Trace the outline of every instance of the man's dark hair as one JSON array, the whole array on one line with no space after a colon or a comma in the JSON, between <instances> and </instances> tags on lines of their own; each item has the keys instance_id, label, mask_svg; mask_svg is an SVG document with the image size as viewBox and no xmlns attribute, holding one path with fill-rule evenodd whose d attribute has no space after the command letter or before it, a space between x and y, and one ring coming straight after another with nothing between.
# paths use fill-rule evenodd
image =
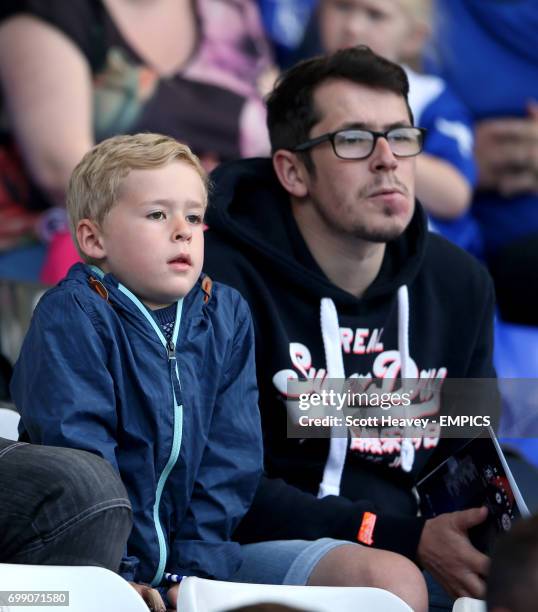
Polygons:
<instances>
[{"instance_id":1,"label":"man's dark hair","mask_svg":"<svg viewBox=\"0 0 538 612\"><path fill-rule=\"evenodd\" d=\"M292 149L308 139L311 128L321 119L314 105L313 95L316 88L328 79L343 79L375 89L393 92L404 99L412 122L413 118L407 99L409 90L408 80L404 70L398 65L376 54L368 47L362 45L338 51L334 54L318 56L298 63L282 74L267 99L267 123L273 152L279 149ZM314 170L308 151L302 156L309 171Z\"/></svg>"},{"instance_id":2,"label":"man's dark hair","mask_svg":"<svg viewBox=\"0 0 538 612\"><path fill-rule=\"evenodd\" d=\"M538 600L538 515L529 519L519 521L509 532L500 537L494 549L487 581L487 593L486 597L488 611L497 608L505 608L514 612L525 612L535 608Z\"/></svg>"}]
</instances>

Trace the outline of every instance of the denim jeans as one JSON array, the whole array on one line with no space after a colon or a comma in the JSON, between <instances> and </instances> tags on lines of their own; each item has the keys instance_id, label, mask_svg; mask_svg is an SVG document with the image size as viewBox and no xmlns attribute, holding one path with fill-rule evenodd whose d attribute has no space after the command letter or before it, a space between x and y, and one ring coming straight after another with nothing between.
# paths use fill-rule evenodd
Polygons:
<instances>
[{"instance_id":1,"label":"denim jeans","mask_svg":"<svg viewBox=\"0 0 538 612\"><path fill-rule=\"evenodd\" d=\"M94 565L117 571L123 555L132 524L130 504L124 486L110 465L99 457L83 451L21 443L0 438L0 562L59 565Z\"/></svg>"},{"instance_id":2,"label":"denim jeans","mask_svg":"<svg viewBox=\"0 0 538 612\"><path fill-rule=\"evenodd\" d=\"M442 587L429 572L425 571L423 572L428 591L429 605L429 612L451 612L455 601Z\"/></svg>"},{"instance_id":3,"label":"denim jeans","mask_svg":"<svg viewBox=\"0 0 538 612\"><path fill-rule=\"evenodd\" d=\"M260 584L306 585L312 572L323 557L335 548L345 545L352 545L352 542L325 538L313 541L299 540L287 540L260 542L241 546L243 561L241 566L237 572L229 578L230 581L237 582Z\"/></svg>"}]
</instances>

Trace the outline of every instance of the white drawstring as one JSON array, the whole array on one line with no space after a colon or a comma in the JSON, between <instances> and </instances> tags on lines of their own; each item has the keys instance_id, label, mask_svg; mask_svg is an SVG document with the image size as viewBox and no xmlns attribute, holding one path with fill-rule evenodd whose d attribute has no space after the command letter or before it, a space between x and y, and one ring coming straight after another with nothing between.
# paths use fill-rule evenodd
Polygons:
<instances>
[{"instance_id":1,"label":"white drawstring","mask_svg":"<svg viewBox=\"0 0 538 612\"><path fill-rule=\"evenodd\" d=\"M411 367L409 349L409 300L408 289L406 285L402 285L398 290L398 349L400 356L402 385L411 377ZM410 472L414 464L415 452L414 446L410 438L406 436L406 431L404 427L404 436L402 437L400 455L402 469L406 472ZM406 416L404 411L404 417Z\"/></svg>"},{"instance_id":2,"label":"white drawstring","mask_svg":"<svg viewBox=\"0 0 538 612\"><path fill-rule=\"evenodd\" d=\"M320 322L326 362L327 378L345 380L345 375L337 310L331 298L322 298L320 308ZM329 495L339 495L341 480L346 458L348 443L348 438L346 425L331 427L331 435L329 452L318 493L319 498ZM409 351L409 298L407 285L403 285L398 290L398 350L400 354L402 381L410 379L412 370ZM402 469L407 472L411 471L414 463L415 451L412 441L404 435L402 439L400 455Z\"/></svg>"},{"instance_id":3,"label":"white drawstring","mask_svg":"<svg viewBox=\"0 0 538 612\"><path fill-rule=\"evenodd\" d=\"M337 311L333 301L329 298L322 298L320 308L320 322L326 362L327 376L329 380L339 379L344 381L345 375L341 346L340 333ZM341 479L344 467L348 444L348 437L347 426L331 426L330 448L318 494L318 499L329 495L339 495Z\"/></svg>"}]
</instances>

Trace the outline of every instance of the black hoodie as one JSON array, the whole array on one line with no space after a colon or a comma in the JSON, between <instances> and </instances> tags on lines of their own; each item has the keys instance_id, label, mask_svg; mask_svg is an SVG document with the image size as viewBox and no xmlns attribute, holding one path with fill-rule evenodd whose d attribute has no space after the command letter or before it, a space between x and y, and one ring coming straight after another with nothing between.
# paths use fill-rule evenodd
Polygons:
<instances>
[{"instance_id":1,"label":"black hoodie","mask_svg":"<svg viewBox=\"0 0 538 612\"><path fill-rule=\"evenodd\" d=\"M221 165L213 174L214 190L207 216L205 271L213 278L237 288L249 302L255 326L257 370L264 437L266 474L252 507L237 533L241 542L288 538L338 537L358 541L414 557L422 528L412 487L438 447L438 437L418 439L411 471L402 470L399 439L349 439L344 445L345 462L329 477L330 439L287 438L287 426L298 400L285 396L288 378L311 379L335 374L328 360L336 345L328 330L339 324L340 342L336 339L337 360L342 354L344 376L371 376L375 382L397 378L405 367L406 378L493 378L492 353L493 291L489 276L478 262L440 237L428 232L424 214L418 203L410 225L400 237L388 244L379 274L360 299L334 285L315 262L293 218L289 198L275 176L270 159L252 159ZM334 493L319 500L321 482L323 494Z\"/></svg>"}]
</instances>

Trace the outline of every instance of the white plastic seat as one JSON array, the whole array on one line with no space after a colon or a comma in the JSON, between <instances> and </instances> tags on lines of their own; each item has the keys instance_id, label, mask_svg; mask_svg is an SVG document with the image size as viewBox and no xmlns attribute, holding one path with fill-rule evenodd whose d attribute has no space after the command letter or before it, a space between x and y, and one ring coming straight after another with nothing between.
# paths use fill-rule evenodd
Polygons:
<instances>
[{"instance_id":1,"label":"white plastic seat","mask_svg":"<svg viewBox=\"0 0 538 612\"><path fill-rule=\"evenodd\" d=\"M100 567L78 566L57 566L10 564L0 564L0 591L37 593L55 591L69 591L69 607L56 605L55 610L69 610L69 612L96 612L101 611L148 612L148 608L142 599L126 581L115 573ZM11 607L7 601L3 607L0 603L0 610L23 610L27 612L43 612L51 607L28 605L21 607Z\"/></svg>"},{"instance_id":2,"label":"white plastic seat","mask_svg":"<svg viewBox=\"0 0 538 612\"><path fill-rule=\"evenodd\" d=\"M0 406L0 437L10 440L18 440L18 426L20 419L20 415L14 410Z\"/></svg>"},{"instance_id":3,"label":"white plastic seat","mask_svg":"<svg viewBox=\"0 0 538 612\"><path fill-rule=\"evenodd\" d=\"M355 612L376 610L386 612L412 612L411 608L396 595L381 589L365 587L334 587L266 585L235 583L189 577L183 580L179 591L178 612L220 612L242 606L258 603L280 603L317 612Z\"/></svg>"},{"instance_id":4,"label":"white plastic seat","mask_svg":"<svg viewBox=\"0 0 538 612\"><path fill-rule=\"evenodd\" d=\"M463 597L456 600L453 606L452 612L486 612L487 609L485 601L466 597Z\"/></svg>"}]
</instances>

